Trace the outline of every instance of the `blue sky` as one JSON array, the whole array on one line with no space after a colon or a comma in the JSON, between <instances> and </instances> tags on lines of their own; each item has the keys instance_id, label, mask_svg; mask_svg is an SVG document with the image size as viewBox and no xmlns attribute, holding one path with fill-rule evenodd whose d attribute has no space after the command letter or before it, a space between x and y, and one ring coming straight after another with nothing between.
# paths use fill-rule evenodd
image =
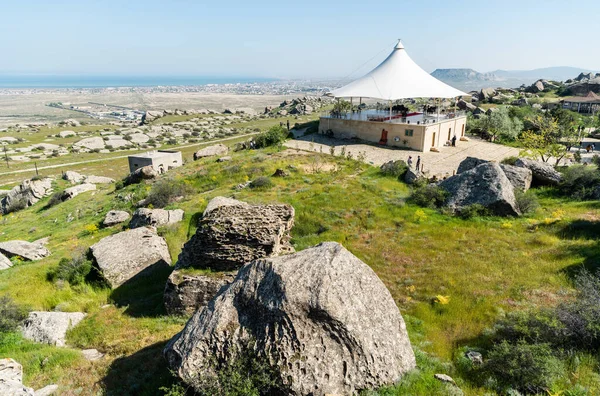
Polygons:
<instances>
[{"instance_id":1,"label":"blue sky","mask_svg":"<svg viewBox=\"0 0 600 396\"><path fill-rule=\"evenodd\" d=\"M29 0L2 0L0 4L0 73L95 74L147 75L242 76L288 78L355 77L368 71L387 55L397 38L402 38L408 52L428 72L438 68L469 67L482 72L498 69L528 69L553 66L573 66L600 71L600 52L596 44L600 33L597 23L600 11L597 1L468 1L359 1L197 1Z\"/></svg>"}]
</instances>

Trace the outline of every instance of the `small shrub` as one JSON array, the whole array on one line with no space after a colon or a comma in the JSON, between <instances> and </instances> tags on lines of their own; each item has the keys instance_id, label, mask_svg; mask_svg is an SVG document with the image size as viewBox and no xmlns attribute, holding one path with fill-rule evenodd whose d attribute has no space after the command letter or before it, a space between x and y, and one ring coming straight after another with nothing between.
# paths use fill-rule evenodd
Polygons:
<instances>
[{"instance_id":1,"label":"small shrub","mask_svg":"<svg viewBox=\"0 0 600 396\"><path fill-rule=\"evenodd\" d=\"M280 126L273 126L268 131L258 134L254 139L256 149L257 148L262 148L277 145L279 145L284 142L287 137L288 133L286 129Z\"/></svg>"},{"instance_id":2,"label":"small shrub","mask_svg":"<svg viewBox=\"0 0 600 396\"><path fill-rule=\"evenodd\" d=\"M69 282L72 285L77 285L83 283L90 272L92 268L92 262L83 255L80 255L71 259L67 258L62 258L56 268L48 272L47 277L49 281L54 282L60 280Z\"/></svg>"},{"instance_id":3,"label":"small shrub","mask_svg":"<svg viewBox=\"0 0 600 396\"><path fill-rule=\"evenodd\" d=\"M432 184L421 186L416 187L413 191L410 198L411 201L419 206L423 207L432 208L438 208L442 206L445 202L448 195L447 191L440 187Z\"/></svg>"},{"instance_id":4,"label":"small shrub","mask_svg":"<svg viewBox=\"0 0 600 396\"><path fill-rule=\"evenodd\" d=\"M5 296L0 297L0 333L6 333L16 331L21 322L27 318L28 314L26 309L16 304L8 295L3 295Z\"/></svg>"},{"instance_id":5,"label":"small shrub","mask_svg":"<svg viewBox=\"0 0 600 396\"><path fill-rule=\"evenodd\" d=\"M62 193L60 192L55 192L49 199L47 203L46 204L45 208L50 208L62 202Z\"/></svg>"},{"instance_id":6,"label":"small shrub","mask_svg":"<svg viewBox=\"0 0 600 396\"><path fill-rule=\"evenodd\" d=\"M504 158L501 162L503 164L509 165L513 165L514 166L516 162L519 158L515 156L512 156Z\"/></svg>"},{"instance_id":7,"label":"small shrub","mask_svg":"<svg viewBox=\"0 0 600 396\"><path fill-rule=\"evenodd\" d=\"M519 189L515 189L515 196L516 202L522 214L530 214L535 212L539 207L539 202L537 196L534 191L530 190L524 192Z\"/></svg>"},{"instance_id":8,"label":"small shrub","mask_svg":"<svg viewBox=\"0 0 600 396\"><path fill-rule=\"evenodd\" d=\"M253 189L266 189L272 187L273 184L270 178L265 176L261 176L254 180L250 183L249 187Z\"/></svg>"},{"instance_id":9,"label":"small shrub","mask_svg":"<svg viewBox=\"0 0 600 396\"><path fill-rule=\"evenodd\" d=\"M21 198L17 200L11 201L10 205L6 206L4 210L4 214L7 214L19 211L24 209L27 208L27 200L25 197L21 197Z\"/></svg>"},{"instance_id":10,"label":"small shrub","mask_svg":"<svg viewBox=\"0 0 600 396\"><path fill-rule=\"evenodd\" d=\"M192 192L192 188L182 181L171 179L163 179L156 182L152 187L150 192L146 198L147 204L157 208L162 208L175 201L175 198L188 196L187 195Z\"/></svg>"},{"instance_id":11,"label":"small shrub","mask_svg":"<svg viewBox=\"0 0 600 396\"><path fill-rule=\"evenodd\" d=\"M400 178L404 176L408 169L406 162L402 160L398 160L384 164L381 168L381 173L387 176L392 176Z\"/></svg>"},{"instance_id":12,"label":"small shrub","mask_svg":"<svg viewBox=\"0 0 600 396\"><path fill-rule=\"evenodd\" d=\"M572 198L582 200L591 199L595 198L595 192L597 187L600 186L600 173L596 167L580 165L574 165L567 168L563 171L563 177L559 187L561 193Z\"/></svg>"}]
</instances>

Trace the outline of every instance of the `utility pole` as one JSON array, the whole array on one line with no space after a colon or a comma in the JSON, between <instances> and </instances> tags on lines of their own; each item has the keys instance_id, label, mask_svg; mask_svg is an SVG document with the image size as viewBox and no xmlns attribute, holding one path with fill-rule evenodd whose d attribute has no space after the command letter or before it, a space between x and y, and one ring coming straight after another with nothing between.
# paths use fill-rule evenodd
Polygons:
<instances>
[{"instance_id":1,"label":"utility pole","mask_svg":"<svg viewBox=\"0 0 600 396\"><path fill-rule=\"evenodd\" d=\"M6 165L7 163L7 168L11 168L9 166L9 159L7 155L7 150L6 146L4 146L4 150Z\"/></svg>"},{"instance_id":2,"label":"utility pole","mask_svg":"<svg viewBox=\"0 0 600 396\"><path fill-rule=\"evenodd\" d=\"M39 174L37 166L37 162L34 162L35 169L36 173L36 176L39 176Z\"/></svg>"}]
</instances>

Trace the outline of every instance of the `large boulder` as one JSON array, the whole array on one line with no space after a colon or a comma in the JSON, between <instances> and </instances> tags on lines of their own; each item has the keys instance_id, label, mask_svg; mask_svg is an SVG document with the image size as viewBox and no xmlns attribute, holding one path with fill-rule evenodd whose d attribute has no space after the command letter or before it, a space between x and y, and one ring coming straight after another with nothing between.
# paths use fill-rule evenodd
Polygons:
<instances>
[{"instance_id":1,"label":"large boulder","mask_svg":"<svg viewBox=\"0 0 600 396\"><path fill-rule=\"evenodd\" d=\"M514 166L506 164L500 164L500 165L506 176L509 180L515 189L518 189L525 193L531 186L532 182L532 173L530 169Z\"/></svg>"},{"instance_id":2,"label":"large boulder","mask_svg":"<svg viewBox=\"0 0 600 396\"><path fill-rule=\"evenodd\" d=\"M70 182L72 184L76 184L80 183L84 181L85 177L79 173L74 171L65 171L62 176L63 179Z\"/></svg>"},{"instance_id":3,"label":"large boulder","mask_svg":"<svg viewBox=\"0 0 600 396\"><path fill-rule=\"evenodd\" d=\"M235 273L228 272L201 274L188 273L186 270L175 270L170 275L167 282L164 293L164 302L167 313L171 315L191 315L199 309L207 305L214 296L219 292L221 288L231 283L235 277Z\"/></svg>"},{"instance_id":4,"label":"large boulder","mask_svg":"<svg viewBox=\"0 0 600 396\"><path fill-rule=\"evenodd\" d=\"M23 370L21 364L10 358L0 359L0 395L13 396L34 396L34 392L32 388L25 387L22 383L23 375Z\"/></svg>"},{"instance_id":5,"label":"large boulder","mask_svg":"<svg viewBox=\"0 0 600 396\"><path fill-rule=\"evenodd\" d=\"M215 144L217 145L212 145L204 148L195 152L193 157L195 161L196 160L207 157L224 155L228 153L228 147L222 144Z\"/></svg>"},{"instance_id":6,"label":"large boulder","mask_svg":"<svg viewBox=\"0 0 600 396\"><path fill-rule=\"evenodd\" d=\"M103 221L103 225L107 227L122 223L128 220L130 217L129 213L125 211L114 210L110 210L106 215Z\"/></svg>"},{"instance_id":7,"label":"large boulder","mask_svg":"<svg viewBox=\"0 0 600 396\"><path fill-rule=\"evenodd\" d=\"M70 187L64 190L61 196L61 200L64 201L71 199L80 194L84 192L92 191L96 190L96 184L85 183L84 184L80 184L72 187Z\"/></svg>"},{"instance_id":8,"label":"large boulder","mask_svg":"<svg viewBox=\"0 0 600 396\"><path fill-rule=\"evenodd\" d=\"M466 157L459 165L456 173L459 174L472 169L483 163L487 163L489 161L482 159L481 159L474 157Z\"/></svg>"},{"instance_id":9,"label":"large boulder","mask_svg":"<svg viewBox=\"0 0 600 396\"><path fill-rule=\"evenodd\" d=\"M52 190L52 182L50 178L44 178L37 180L25 180L19 185L10 190L0 201L0 214L6 214L34 204L44 197L50 194Z\"/></svg>"},{"instance_id":10,"label":"large boulder","mask_svg":"<svg viewBox=\"0 0 600 396\"><path fill-rule=\"evenodd\" d=\"M28 261L34 261L39 260L50 255L50 252L44 245L20 240L11 240L13 241L0 242L0 253L9 258L17 256Z\"/></svg>"},{"instance_id":11,"label":"large boulder","mask_svg":"<svg viewBox=\"0 0 600 396\"><path fill-rule=\"evenodd\" d=\"M102 176L89 175L85 177L85 181L86 183L97 184L110 184L115 182L115 180L111 178Z\"/></svg>"},{"instance_id":12,"label":"large boulder","mask_svg":"<svg viewBox=\"0 0 600 396\"><path fill-rule=\"evenodd\" d=\"M4 254L0 253L0 271L8 269L12 267L12 263Z\"/></svg>"},{"instance_id":13,"label":"large boulder","mask_svg":"<svg viewBox=\"0 0 600 396\"><path fill-rule=\"evenodd\" d=\"M135 228L149 226L157 227L163 225L174 224L183 220L184 211L180 209L173 210L155 209L140 208L135 211L129 225L130 228Z\"/></svg>"},{"instance_id":14,"label":"large boulder","mask_svg":"<svg viewBox=\"0 0 600 396\"><path fill-rule=\"evenodd\" d=\"M426 176L420 170L409 167L406 172L404 176L404 179L405 183L409 184L413 184L417 183L422 180L426 179Z\"/></svg>"},{"instance_id":15,"label":"large boulder","mask_svg":"<svg viewBox=\"0 0 600 396\"><path fill-rule=\"evenodd\" d=\"M481 205L495 215L504 216L517 216L521 214L516 201L514 193L514 188L502 169L499 164L492 162L486 162L472 169L456 175L441 182L439 186L448 192L449 195L446 201L447 207L456 212L460 212L475 204Z\"/></svg>"},{"instance_id":16,"label":"large boulder","mask_svg":"<svg viewBox=\"0 0 600 396\"><path fill-rule=\"evenodd\" d=\"M73 144L73 147L76 149L99 150L105 148L105 144L104 140L100 137L96 136L98 137L95 137L85 138Z\"/></svg>"},{"instance_id":17,"label":"large boulder","mask_svg":"<svg viewBox=\"0 0 600 396\"><path fill-rule=\"evenodd\" d=\"M307 249L296 254L257 260L244 266L229 287L223 289L204 309L197 311L184 328L166 347L165 354L171 368L185 381L194 387L196 377L209 378L215 375L214 364L234 361L237 352L254 342L254 353L268 361L279 371L282 381L289 389L288 395L354 394L361 390L395 383L408 371L415 367L415 359L402 317L390 293L371 268L337 243L329 242Z\"/></svg>"},{"instance_id":18,"label":"large boulder","mask_svg":"<svg viewBox=\"0 0 600 396\"><path fill-rule=\"evenodd\" d=\"M178 268L183 267L208 268L219 271L228 271L240 268L242 265L258 258L270 257L295 251L290 243L290 231L294 222L294 209L289 205L276 204L262 205L252 205L239 201L221 197L217 197L209 203L198 225L196 233L184 246L177 263Z\"/></svg>"},{"instance_id":19,"label":"large boulder","mask_svg":"<svg viewBox=\"0 0 600 396\"><path fill-rule=\"evenodd\" d=\"M142 227L118 233L104 238L90 248L94 263L99 268L100 272L109 285L114 288L119 286L137 275L144 275L156 268L171 265L171 259L167 244L164 239L156 234L153 229Z\"/></svg>"},{"instance_id":20,"label":"large boulder","mask_svg":"<svg viewBox=\"0 0 600 396\"><path fill-rule=\"evenodd\" d=\"M162 111L146 111L144 115L142 117L142 123L149 123L156 120L157 119L163 117L165 114L165 112L161 110Z\"/></svg>"},{"instance_id":21,"label":"large boulder","mask_svg":"<svg viewBox=\"0 0 600 396\"><path fill-rule=\"evenodd\" d=\"M39 342L61 347L66 345L65 337L68 330L76 326L79 322L85 318L86 314L79 312L47 312L35 311L29 313L28 317L24 322L21 329L24 338Z\"/></svg>"},{"instance_id":22,"label":"large boulder","mask_svg":"<svg viewBox=\"0 0 600 396\"><path fill-rule=\"evenodd\" d=\"M158 175L157 171L150 165L148 165L137 169L126 177L124 182L127 185L139 183L144 180L150 180L155 179Z\"/></svg>"},{"instance_id":23,"label":"large boulder","mask_svg":"<svg viewBox=\"0 0 600 396\"><path fill-rule=\"evenodd\" d=\"M495 89L491 88L484 88L483 90L482 88L479 94L479 100L482 100L489 99L497 95L497 91Z\"/></svg>"},{"instance_id":24,"label":"large boulder","mask_svg":"<svg viewBox=\"0 0 600 396\"><path fill-rule=\"evenodd\" d=\"M525 168L531 170L534 184L539 185L557 185L562 181L562 176L559 172L555 170L553 166L547 163L524 158L520 158L515 162L515 166Z\"/></svg>"}]
</instances>

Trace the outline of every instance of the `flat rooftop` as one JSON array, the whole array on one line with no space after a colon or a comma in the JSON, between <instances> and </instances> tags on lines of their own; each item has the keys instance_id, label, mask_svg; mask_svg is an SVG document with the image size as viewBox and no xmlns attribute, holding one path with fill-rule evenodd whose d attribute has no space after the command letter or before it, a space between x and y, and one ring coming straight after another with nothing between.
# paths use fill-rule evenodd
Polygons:
<instances>
[{"instance_id":1,"label":"flat rooftop","mask_svg":"<svg viewBox=\"0 0 600 396\"><path fill-rule=\"evenodd\" d=\"M172 155L173 154L179 153L178 151L166 150L154 150L156 151L151 151L141 154L137 154L131 155L128 157L137 158L158 158Z\"/></svg>"},{"instance_id":2,"label":"flat rooftop","mask_svg":"<svg viewBox=\"0 0 600 396\"><path fill-rule=\"evenodd\" d=\"M382 122L386 123L419 125L422 124L433 124L446 121L450 119L465 117L467 114L461 111L454 112L454 111L443 114L416 112L410 112L406 114L392 111L391 116L389 111L381 110L363 110L365 111L345 113L337 115L331 115L330 112L321 114L321 118L342 119L359 121Z\"/></svg>"}]
</instances>

